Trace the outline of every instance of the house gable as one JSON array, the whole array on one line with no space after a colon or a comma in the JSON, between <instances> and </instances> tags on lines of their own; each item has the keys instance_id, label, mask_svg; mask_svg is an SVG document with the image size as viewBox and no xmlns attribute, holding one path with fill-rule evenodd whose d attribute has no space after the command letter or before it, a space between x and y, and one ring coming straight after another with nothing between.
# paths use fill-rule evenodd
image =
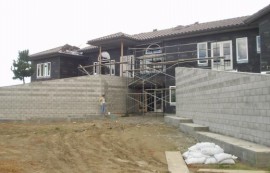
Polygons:
<instances>
[{"instance_id":1,"label":"house gable","mask_svg":"<svg viewBox=\"0 0 270 173\"><path fill-rule=\"evenodd\" d=\"M34 73L31 77L31 81L35 81L48 80L63 78L70 77L80 76L83 74L78 71L78 67L80 64L84 65L86 60L87 60L87 57L83 56L81 52L78 52L79 48L66 44L66 45L58 47L30 55L30 59L34 67L35 68Z\"/></svg>"}]
</instances>

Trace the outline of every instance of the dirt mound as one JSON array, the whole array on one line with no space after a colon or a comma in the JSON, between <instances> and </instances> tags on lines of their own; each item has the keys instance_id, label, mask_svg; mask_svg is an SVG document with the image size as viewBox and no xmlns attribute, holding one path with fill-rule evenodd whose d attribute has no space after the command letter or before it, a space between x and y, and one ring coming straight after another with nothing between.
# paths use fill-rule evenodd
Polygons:
<instances>
[{"instance_id":1,"label":"dirt mound","mask_svg":"<svg viewBox=\"0 0 270 173\"><path fill-rule=\"evenodd\" d=\"M170 150L181 150L182 152L195 143L194 139L187 137L176 129L168 126L163 123L163 117L151 117L140 116L136 117L130 117L99 120L95 120L84 122L34 123L0 123L0 172L11 173L25 173L33 172L40 173L57 173L61 172L70 173L98 173L141 172L168 172L166 160L164 152Z\"/></svg>"}]
</instances>

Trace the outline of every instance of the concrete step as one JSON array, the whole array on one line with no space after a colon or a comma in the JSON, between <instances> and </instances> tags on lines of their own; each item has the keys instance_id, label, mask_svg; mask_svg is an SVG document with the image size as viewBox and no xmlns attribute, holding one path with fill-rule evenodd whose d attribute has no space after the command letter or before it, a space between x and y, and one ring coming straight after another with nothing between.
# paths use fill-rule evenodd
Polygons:
<instances>
[{"instance_id":1,"label":"concrete step","mask_svg":"<svg viewBox=\"0 0 270 173\"><path fill-rule=\"evenodd\" d=\"M168 167L169 172L172 173L189 173L189 170L180 152L178 151L166 151L165 153L167 161Z\"/></svg>"},{"instance_id":2,"label":"concrete step","mask_svg":"<svg viewBox=\"0 0 270 173\"><path fill-rule=\"evenodd\" d=\"M179 127L179 124L182 123L192 123L192 119L188 118L185 118L172 115L168 115L164 117L165 124L166 123L176 127Z\"/></svg>"},{"instance_id":3,"label":"concrete step","mask_svg":"<svg viewBox=\"0 0 270 173\"><path fill-rule=\"evenodd\" d=\"M257 144L243 140L223 135L210 132L196 132L196 137L199 141L204 142L212 142L218 145L223 148L226 153L228 153L232 154L236 156L243 162L251 165L257 167L269 167L270 163L270 148L262 145Z\"/></svg>"},{"instance_id":4,"label":"concrete step","mask_svg":"<svg viewBox=\"0 0 270 173\"><path fill-rule=\"evenodd\" d=\"M188 123L180 123L179 127L182 132L192 135L195 135L195 132L200 131L209 131L209 127L208 126L198 125L200 124Z\"/></svg>"}]
</instances>

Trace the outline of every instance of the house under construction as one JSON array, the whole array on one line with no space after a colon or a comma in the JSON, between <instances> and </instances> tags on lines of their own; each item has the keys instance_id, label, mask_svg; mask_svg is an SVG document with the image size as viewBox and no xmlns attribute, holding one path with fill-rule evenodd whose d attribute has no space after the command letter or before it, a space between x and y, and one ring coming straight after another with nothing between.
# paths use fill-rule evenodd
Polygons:
<instances>
[{"instance_id":1,"label":"house under construction","mask_svg":"<svg viewBox=\"0 0 270 173\"><path fill-rule=\"evenodd\" d=\"M66 45L38 53L30 56L33 65L38 68L32 77L32 81L49 80L53 79L87 75L113 75L122 77L126 77L128 91L127 112L132 113L158 112L175 113L175 77L175 67L207 68L207 69L259 73L270 73L270 49L269 47L270 39L269 31L270 27L270 5L250 16L246 16L223 20L204 23L196 23L184 26L180 25L172 28L161 30L156 29L150 32L131 35L119 32L114 34L90 40L87 43L91 46L81 49L68 45Z\"/></svg>"}]
</instances>

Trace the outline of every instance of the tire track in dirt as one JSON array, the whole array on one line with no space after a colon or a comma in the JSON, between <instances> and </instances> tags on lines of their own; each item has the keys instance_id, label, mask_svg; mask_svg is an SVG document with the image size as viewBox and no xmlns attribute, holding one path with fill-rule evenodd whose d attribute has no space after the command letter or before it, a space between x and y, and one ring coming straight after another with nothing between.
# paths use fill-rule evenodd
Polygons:
<instances>
[{"instance_id":1,"label":"tire track in dirt","mask_svg":"<svg viewBox=\"0 0 270 173\"><path fill-rule=\"evenodd\" d=\"M177 130L167 127L157 119L148 119L132 118L130 119L124 118L117 121L97 120L86 122L65 122L41 124L30 123L26 124L0 124L0 173L5 163L11 168L12 166L17 170L9 170L4 173L86 173L104 173L108 172L113 173L151 173L156 172L163 173L167 172L166 157L165 159L164 151L178 148L177 144L181 143L186 150L192 143L183 136L183 138L168 138L167 135L172 136L177 135Z\"/></svg>"}]
</instances>

